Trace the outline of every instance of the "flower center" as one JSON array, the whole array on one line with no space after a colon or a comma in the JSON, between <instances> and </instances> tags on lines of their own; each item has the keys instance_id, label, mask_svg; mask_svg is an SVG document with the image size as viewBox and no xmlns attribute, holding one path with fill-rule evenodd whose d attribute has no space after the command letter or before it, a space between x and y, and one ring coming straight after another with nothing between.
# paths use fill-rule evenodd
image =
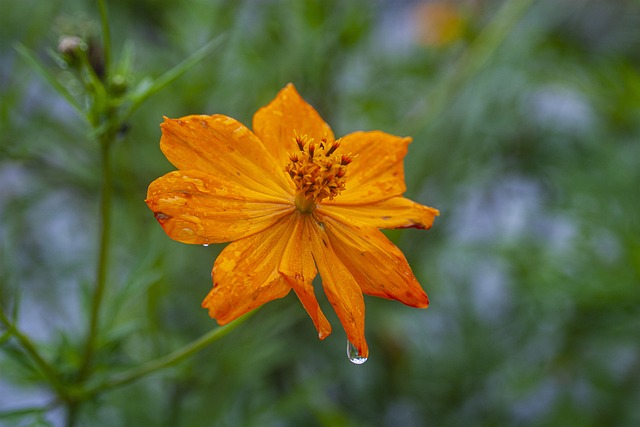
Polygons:
<instances>
[{"instance_id":1,"label":"flower center","mask_svg":"<svg viewBox=\"0 0 640 427\"><path fill-rule=\"evenodd\" d=\"M332 199L345 189L346 176L346 167L354 158L349 154L335 154L340 145L340 140L329 143L324 138L317 142L306 135L300 136L296 134L294 138L299 150L289 155L290 162L286 165L285 170L289 175L296 186L297 190L295 201L296 206L300 212L311 212L319 202L326 198Z\"/></svg>"}]
</instances>

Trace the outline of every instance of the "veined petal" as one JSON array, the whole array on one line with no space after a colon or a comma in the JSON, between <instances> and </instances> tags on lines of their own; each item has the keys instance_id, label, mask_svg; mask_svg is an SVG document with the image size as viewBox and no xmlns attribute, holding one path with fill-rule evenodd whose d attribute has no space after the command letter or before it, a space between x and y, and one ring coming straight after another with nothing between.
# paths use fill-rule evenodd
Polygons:
<instances>
[{"instance_id":1,"label":"veined petal","mask_svg":"<svg viewBox=\"0 0 640 427\"><path fill-rule=\"evenodd\" d=\"M378 228L390 229L395 228L409 228L428 229L432 226L435 216L439 215L439 210L419 204L403 197L393 197L386 200L360 205L340 203L340 196L332 201L323 202L317 207L318 211L346 223L363 223Z\"/></svg>"},{"instance_id":2,"label":"veined petal","mask_svg":"<svg viewBox=\"0 0 640 427\"><path fill-rule=\"evenodd\" d=\"M217 319L218 323L223 325L237 318L269 301L286 296L291 288L283 276L279 273L278 268L287 244L289 234L293 226L293 216L287 216L269 228L264 231L230 243L220 254L216 260L212 271L213 287L201 305L208 309L211 317Z\"/></svg>"},{"instance_id":3,"label":"veined petal","mask_svg":"<svg viewBox=\"0 0 640 427\"><path fill-rule=\"evenodd\" d=\"M428 297L416 279L403 253L376 228L364 225L360 226L337 221L329 217L321 218L324 223L326 232L331 246L337 256L347 268L365 294L384 298L397 300L409 306L420 308L426 308L429 303Z\"/></svg>"},{"instance_id":4,"label":"veined petal","mask_svg":"<svg viewBox=\"0 0 640 427\"><path fill-rule=\"evenodd\" d=\"M330 239L325 231L312 217L308 216L305 220L306 233L310 236L311 250L322 279L323 288L328 299L335 311L346 333L348 339L356 348L361 357L368 357L368 348L364 333L365 308L362 292L352 273L348 270L333 250Z\"/></svg>"},{"instance_id":5,"label":"veined petal","mask_svg":"<svg viewBox=\"0 0 640 427\"><path fill-rule=\"evenodd\" d=\"M243 187L267 194L281 196L293 194L293 188L280 163L276 163L275 159L259 139L244 125L232 118L222 115L192 115L177 119L165 119L161 126L162 134L160 145L161 149L169 161L180 170L194 170L226 176Z\"/></svg>"},{"instance_id":6,"label":"veined petal","mask_svg":"<svg viewBox=\"0 0 640 427\"><path fill-rule=\"evenodd\" d=\"M331 326L322 311L315 296L314 289L312 282L317 273L311 251L308 233L305 233L304 218L298 213L293 214L298 218L295 223L281 261L279 270L284 276L295 292L311 318L319 334L320 339L326 338L331 332Z\"/></svg>"},{"instance_id":7,"label":"veined petal","mask_svg":"<svg viewBox=\"0 0 640 427\"><path fill-rule=\"evenodd\" d=\"M403 160L407 152L407 148L412 138L395 136L379 131L372 131L368 132L355 132L340 138L342 152L347 153L351 152L354 156L353 161L349 165L347 171L346 189L336 198L341 204L359 204L382 200L401 195L406 189L405 185Z\"/></svg>"},{"instance_id":8,"label":"veined petal","mask_svg":"<svg viewBox=\"0 0 640 427\"><path fill-rule=\"evenodd\" d=\"M289 153L299 150L293 138L297 135L310 137L318 141L325 137L328 142L334 142L334 136L330 127L320 116L317 111L300 96L294 86L290 83L278 93L276 97L267 105L261 108L254 114L252 126L253 130L270 152L274 154L279 163L281 168L289 162Z\"/></svg>"},{"instance_id":9,"label":"veined petal","mask_svg":"<svg viewBox=\"0 0 640 427\"><path fill-rule=\"evenodd\" d=\"M218 243L234 240L257 233L275 224L282 217L294 209L294 205L282 199L244 188L228 178L194 170L183 171L179 170L169 173L153 181L149 187L146 202L167 234L175 240L185 243L199 244Z\"/></svg>"}]
</instances>

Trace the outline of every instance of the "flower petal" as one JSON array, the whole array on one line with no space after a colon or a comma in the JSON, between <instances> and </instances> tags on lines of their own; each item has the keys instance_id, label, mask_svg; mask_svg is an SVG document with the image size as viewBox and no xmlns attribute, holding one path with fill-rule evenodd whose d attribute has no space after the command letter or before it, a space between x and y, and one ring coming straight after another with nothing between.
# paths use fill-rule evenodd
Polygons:
<instances>
[{"instance_id":1,"label":"flower petal","mask_svg":"<svg viewBox=\"0 0 640 427\"><path fill-rule=\"evenodd\" d=\"M256 112L253 118L253 129L256 135L261 139L265 146L277 159L281 168L289 162L289 153L299 150L294 140L295 135L301 136L305 135L318 141L325 137L328 142L334 141L334 136L330 127L320 116L316 110L301 97L293 85L289 83L270 103Z\"/></svg>"},{"instance_id":2,"label":"flower petal","mask_svg":"<svg viewBox=\"0 0 640 427\"><path fill-rule=\"evenodd\" d=\"M331 332L331 326L320 308L314 293L313 280L317 273L310 248L309 237L305 232L304 219L298 214L293 214L299 218L295 222L294 228L290 235L289 240L281 261L279 270L285 277L295 292L311 318L319 334L320 339L326 338Z\"/></svg>"},{"instance_id":3,"label":"flower petal","mask_svg":"<svg viewBox=\"0 0 640 427\"><path fill-rule=\"evenodd\" d=\"M393 197L389 199L372 203L359 205L349 204L340 204L338 199L321 203L318 207L318 211L343 222L351 223L355 222L362 223L378 228L390 229L395 228L409 228L428 229L432 226L435 216L439 215L439 210L419 204L403 197Z\"/></svg>"},{"instance_id":4,"label":"flower petal","mask_svg":"<svg viewBox=\"0 0 640 427\"><path fill-rule=\"evenodd\" d=\"M166 118L161 126L162 134L160 145L161 149L169 161L180 170L196 170L224 176L242 186L265 194L282 195L292 194L293 190L289 177L285 175L282 165L278 164L259 139L247 128L235 119L222 115L191 115L176 120Z\"/></svg>"},{"instance_id":5,"label":"flower petal","mask_svg":"<svg viewBox=\"0 0 640 427\"><path fill-rule=\"evenodd\" d=\"M329 238L321 225L308 215L305 222L306 232L310 238L311 250L315 261L322 278L322 283L326 296L333 307L346 333L348 340L357 348L359 356L368 357L368 348L364 333L365 307L362 292L354 277L334 252Z\"/></svg>"},{"instance_id":6,"label":"flower petal","mask_svg":"<svg viewBox=\"0 0 640 427\"><path fill-rule=\"evenodd\" d=\"M283 216L295 209L293 205L282 199L260 193L244 188L224 177L213 177L207 173L191 170L170 172L151 183L149 187L146 202L167 234L175 240L185 243L199 244L218 243L234 240L259 232L271 226Z\"/></svg>"},{"instance_id":7,"label":"flower petal","mask_svg":"<svg viewBox=\"0 0 640 427\"><path fill-rule=\"evenodd\" d=\"M384 298L397 300L409 306L420 308L426 308L429 303L428 297L416 279L402 252L376 228L364 225L360 226L337 221L329 217L321 218L324 223L327 236L334 252L355 279L364 293L370 295Z\"/></svg>"},{"instance_id":8,"label":"flower petal","mask_svg":"<svg viewBox=\"0 0 640 427\"><path fill-rule=\"evenodd\" d=\"M412 138L404 138L377 131L357 132L347 135L340 139L341 149L344 154L351 152L355 159L347 166L346 182L346 188L336 199L342 204L360 204L383 200L396 196L402 195L406 189L404 178L404 171L403 160L407 152L407 148Z\"/></svg>"},{"instance_id":9,"label":"flower petal","mask_svg":"<svg viewBox=\"0 0 640 427\"><path fill-rule=\"evenodd\" d=\"M211 317L216 319L221 326L256 308L269 301L286 296L292 288L278 271L278 267L288 241L288 236L293 225L292 216L283 218L271 227L262 232L231 243L221 252L214 264L212 275L214 286L201 305L208 310Z\"/></svg>"}]
</instances>

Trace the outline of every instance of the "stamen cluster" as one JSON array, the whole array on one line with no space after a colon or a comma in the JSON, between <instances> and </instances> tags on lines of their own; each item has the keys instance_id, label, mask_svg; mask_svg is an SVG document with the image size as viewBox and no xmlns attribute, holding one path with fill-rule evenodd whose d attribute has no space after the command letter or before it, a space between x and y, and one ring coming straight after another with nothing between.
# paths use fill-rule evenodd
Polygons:
<instances>
[{"instance_id":1,"label":"stamen cluster","mask_svg":"<svg viewBox=\"0 0 640 427\"><path fill-rule=\"evenodd\" d=\"M331 200L345 189L346 176L346 167L354 158L349 154L339 154L335 152L340 146L340 141L327 142L326 137L317 142L306 135L301 136L296 135L294 139L299 150L289 155L290 162L285 168L298 190L298 195L303 197L308 202L315 204L326 198Z\"/></svg>"}]
</instances>

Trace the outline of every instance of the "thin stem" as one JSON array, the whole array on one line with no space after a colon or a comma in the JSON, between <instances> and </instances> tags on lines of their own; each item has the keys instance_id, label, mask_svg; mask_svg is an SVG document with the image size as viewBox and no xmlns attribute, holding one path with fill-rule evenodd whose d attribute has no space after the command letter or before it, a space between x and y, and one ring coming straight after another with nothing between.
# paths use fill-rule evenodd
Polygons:
<instances>
[{"instance_id":1,"label":"thin stem","mask_svg":"<svg viewBox=\"0 0 640 427\"><path fill-rule=\"evenodd\" d=\"M171 353L148 362L132 369L116 375L107 381L92 388L85 389L83 392L83 398L87 398L106 390L127 384L154 372L176 364L184 360L205 348L228 334L246 321L259 310L255 309L249 313L224 326L218 327L205 334L181 348Z\"/></svg>"},{"instance_id":2,"label":"thin stem","mask_svg":"<svg viewBox=\"0 0 640 427\"><path fill-rule=\"evenodd\" d=\"M54 401L46 405L18 408L0 411L0 419L5 419L27 415L39 413L45 413L50 410L58 406L59 402Z\"/></svg>"},{"instance_id":3,"label":"thin stem","mask_svg":"<svg viewBox=\"0 0 640 427\"><path fill-rule=\"evenodd\" d=\"M103 54L105 74L108 78L110 69L111 59L111 41L109 23L106 4L105 0L98 0L98 6L101 18L102 34L103 50L104 50Z\"/></svg>"},{"instance_id":4,"label":"thin stem","mask_svg":"<svg viewBox=\"0 0 640 427\"><path fill-rule=\"evenodd\" d=\"M111 217L112 177L110 162L110 148L114 137L108 133L102 136L100 141L101 155L102 184L101 193L100 216L101 220L99 252L96 276L96 281L91 310L90 324L87 334L83 362L79 372L78 381L81 382L86 379L92 367L94 354L96 349L97 338L99 327L100 310L103 300L106 283L106 279L108 268L110 239Z\"/></svg>"},{"instance_id":5,"label":"thin stem","mask_svg":"<svg viewBox=\"0 0 640 427\"><path fill-rule=\"evenodd\" d=\"M66 392L55 369L45 360L31 340L16 327L8 318L0 306L0 321L5 325L7 332L15 337L22 348L31 358L55 390L62 396L66 395Z\"/></svg>"},{"instance_id":6,"label":"thin stem","mask_svg":"<svg viewBox=\"0 0 640 427\"><path fill-rule=\"evenodd\" d=\"M226 37L218 36L207 43L179 64L164 73L153 81L149 86L145 86L142 90L138 91L131 96L132 103L125 111L122 117L122 121L126 120L144 101L167 86L180 77L204 59L221 46Z\"/></svg>"},{"instance_id":7,"label":"thin stem","mask_svg":"<svg viewBox=\"0 0 640 427\"><path fill-rule=\"evenodd\" d=\"M57 93L61 95L79 114L83 118L88 119L86 112L84 110L80 104L69 91L65 86L60 83L54 74L44 67L31 51L21 44L19 42L13 46L23 59L55 89Z\"/></svg>"},{"instance_id":8,"label":"thin stem","mask_svg":"<svg viewBox=\"0 0 640 427\"><path fill-rule=\"evenodd\" d=\"M76 401L67 402L66 409L66 418L65 427L72 427L76 425L79 403Z\"/></svg>"}]
</instances>

